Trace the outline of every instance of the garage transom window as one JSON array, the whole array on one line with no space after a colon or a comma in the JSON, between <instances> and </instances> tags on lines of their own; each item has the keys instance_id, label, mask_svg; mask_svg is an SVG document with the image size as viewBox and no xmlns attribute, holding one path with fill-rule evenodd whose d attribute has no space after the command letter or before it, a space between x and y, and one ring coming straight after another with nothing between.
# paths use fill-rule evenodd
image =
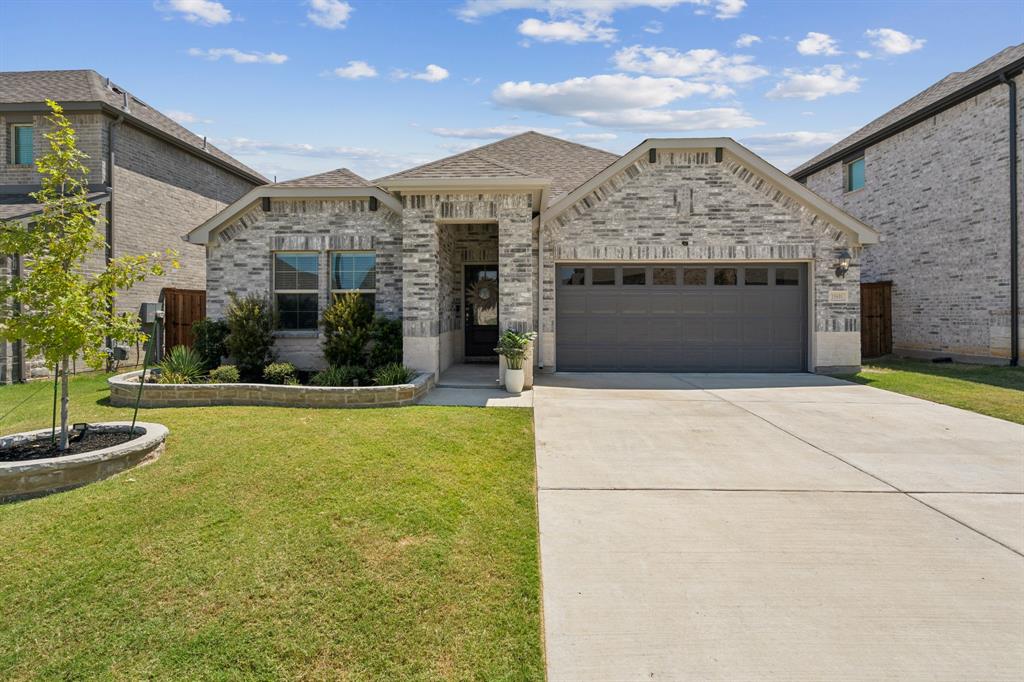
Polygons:
<instances>
[{"instance_id":1,"label":"garage transom window","mask_svg":"<svg viewBox=\"0 0 1024 682\"><path fill-rule=\"evenodd\" d=\"M273 273L275 304L279 320L278 329L289 331L315 331L318 326L318 294L319 290L318 267L318 254L314 252L275 252L273 260Z\"/></svg>"}]
</instances>

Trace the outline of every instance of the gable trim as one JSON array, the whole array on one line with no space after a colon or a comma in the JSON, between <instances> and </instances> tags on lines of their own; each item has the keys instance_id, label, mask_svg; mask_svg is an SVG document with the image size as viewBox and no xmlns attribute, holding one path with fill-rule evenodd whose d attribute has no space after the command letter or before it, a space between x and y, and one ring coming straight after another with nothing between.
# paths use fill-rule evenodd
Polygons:
<instances>
[{"instance_id":1,"label":"gable trim","mask_svg":"<svg viewBox=\"0 0 1024 682\"><path fill-rule=\"evenodd\" d=\"M589 201L600 202L605 198L601 195L590 198L593 193L620 173L629 174L630 167L643 159L650 149L714 153L716 148L721 148L736 158L746 169L772 183L783 196L793 199L816 215L830 223L854 239L857 244L872 244L878 242L879 232L833 205L741 145L731 138L652 138L646 140L605 169L549 207L542 217L544 225L553 224L563 214L576 204ZM634 169L635 174L639 174L639 170Z\"/></svg>"}]
</instances>

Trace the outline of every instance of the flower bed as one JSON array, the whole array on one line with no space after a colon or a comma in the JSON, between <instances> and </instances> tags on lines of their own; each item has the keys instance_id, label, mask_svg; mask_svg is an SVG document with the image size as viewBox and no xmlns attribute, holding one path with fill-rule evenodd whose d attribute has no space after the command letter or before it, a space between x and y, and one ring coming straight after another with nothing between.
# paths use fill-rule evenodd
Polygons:
<instances>
[{"instance_id":1,"label":"flower bed","mask_svg":"<svg viewBox=\"0 0 1024 682\"><path fill-rule=\"evenodd\" d=\"M137 422L136 431L142 433L134 439L105 448L58 457L11 462L0 462L0 502L36 496L73 488L103 479L144 462L154 459L161 454L168 429L160 424ZM0 450L29 441L50 438L51 429L42 429L36 431L13 434L0 437ZM90 430L128 432L131 426L130 422L107 422L89 426Z\"/></svg>"},{"instance_id":2,"label":"flower bed","mask_svg":"<svg viewBox=\"0 0 1024 682\"><path fill-rule=\"evenodd\" d=\"M143 407L179 407L225 405L248 406L319 407L343 408L400 406L413 404L434 386L434 376L429 373L420 373L410 383L387 386L331 387L240 383L173 384L145 383L140 404ZM109 379L111 405L121 407L133 406L138 395L140 370L114 376Z\"/></svg>"}]
</instances>

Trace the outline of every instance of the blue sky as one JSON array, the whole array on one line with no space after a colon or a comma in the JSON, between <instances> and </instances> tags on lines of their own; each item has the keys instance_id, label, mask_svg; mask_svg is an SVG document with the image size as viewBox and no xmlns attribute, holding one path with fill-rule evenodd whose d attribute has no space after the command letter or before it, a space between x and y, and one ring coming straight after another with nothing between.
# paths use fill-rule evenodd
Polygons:
<instances>
[{"instance_id":1,"label":"blue sky","mask_svg":"<svg viewBox=\"0 0 1024 682\"><path fill-rule=\"evenodd\" d=\"M530 128L622 153L650 136L733 136L786 171L947 74L971 66L1024 37L1024 15L1019 1L921 2L782 2L775 0L463 0L459 2L419 2L180 0L89 2L0 0L4 26L32 25L33 31L5 31L0 43L0 70L93 68L265 174L281 180L344 166L372 178L497 139Z\"/></svg>"}]
</instances>

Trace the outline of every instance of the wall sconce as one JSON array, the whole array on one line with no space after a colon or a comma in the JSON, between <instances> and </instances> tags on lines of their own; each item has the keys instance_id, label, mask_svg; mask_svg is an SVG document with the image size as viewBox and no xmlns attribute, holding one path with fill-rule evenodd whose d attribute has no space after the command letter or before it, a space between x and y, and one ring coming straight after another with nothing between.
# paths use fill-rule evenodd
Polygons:
<instances>
[{"instance_id":1,"label":"wall sconce","mask_svg":"<svg viewBox=\"0 0 1024 682\"><path fill-rule=\"evenodd\" d=\"M835 267L835 273L838 278L845 278L851 263L851 254L847 249L843 249L837 256Z\"/></svg>"}]
</instances>

